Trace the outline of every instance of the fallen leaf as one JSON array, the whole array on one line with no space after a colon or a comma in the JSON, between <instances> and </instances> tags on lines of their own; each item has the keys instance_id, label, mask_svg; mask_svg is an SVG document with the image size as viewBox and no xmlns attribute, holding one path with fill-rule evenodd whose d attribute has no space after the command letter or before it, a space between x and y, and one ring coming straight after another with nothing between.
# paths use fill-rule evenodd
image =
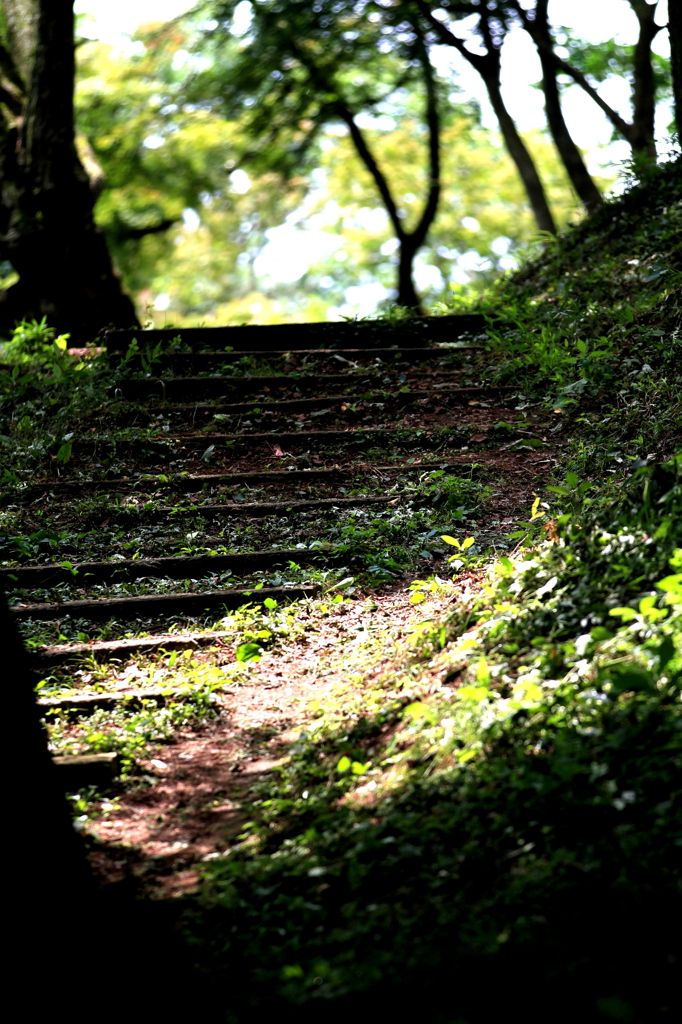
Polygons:
<instances>
[{"instance_id":1,"label":"fallen leaf","mask_svg":"<svg viewBox=\"0 0 682 1024\"><path fill-rule=\"evenodd\" d=\"M283 457L284 453L281 448L278 444L275 444L273 450L273 455L276 457Z\"/></svg>"},{"instance_id":2,"label":"fallen leaf","mask_svg":"<svg viewBox=\"0 0 682 1024\"><path fill-rule=\"evenodd\" d=\"M470 439L473 442L481 442L485 440L486 440L486 434L482 434L480 433L472 436Z\"/></svg>"}]
</instances>

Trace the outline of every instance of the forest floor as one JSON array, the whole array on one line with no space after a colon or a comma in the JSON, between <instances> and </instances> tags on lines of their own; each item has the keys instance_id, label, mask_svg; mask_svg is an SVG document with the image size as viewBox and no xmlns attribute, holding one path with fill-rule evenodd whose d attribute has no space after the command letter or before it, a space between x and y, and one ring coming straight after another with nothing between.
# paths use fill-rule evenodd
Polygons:
<instances>
[{"instance_id":1,"label":"forest floor","mask_svg":"<svg viewBox=\"0 0 682 1024\"><path fill-rule=\"evenodd\" d=\"M521 977L554 1021L671 1020L678 1007L682 752L682 188L679 165L670 164L571 232L478 302L487 324L453 345L416 353L401 336L405 322L375 328L404 354L349 350L252 355L134 347L115 369L25 326L5 348L0 429L5 458L0 550L10 603L38 671L38 695L54 755L118 754L122 776L105 790L81 783L68 797L94 871L108 891L135 884L139 898L171 909L205 999L228 993L223 1017L232 1023L294 1011L302 1019L363 1017L370 1005L401 1016L425 1006L440 1024L481 1024L528 1004Z\"/></svg>"}]
</instances>

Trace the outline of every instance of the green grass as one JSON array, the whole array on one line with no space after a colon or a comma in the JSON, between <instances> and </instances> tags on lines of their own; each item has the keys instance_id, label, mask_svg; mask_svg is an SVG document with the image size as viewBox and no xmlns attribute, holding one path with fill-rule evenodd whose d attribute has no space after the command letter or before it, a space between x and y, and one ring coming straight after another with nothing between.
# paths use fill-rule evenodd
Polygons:
<instances>
[{"instance_id":1,"label":"green grass","mask_svg":"<svg viewBox=\"0 0 682 1024\"><path fill-rule=\"evenodd\" d=\"M679 162L662 168L499 286L485 301L501 318L492 323L482 377L518 386L528 401L559 412L562 434L570 438L563 475L541 495L515 538L520 546L481 568L481 586L461 593L454 613L444 611L453 590L437 576L420 584L426 619L412 632L412 652L398 657L379 675L350 675L344 693L316 710L275 781L254 789L241 842L207 866L199 900L186 906L186 938L211 993L225 993L225 1020L238 1021L294 1012L299 1020L425 1016L443 1024L475 1024L539 1011L551 1021L669 1021L680 1009L682 850L682 470L680 415L682 348L679 286L682 197Z\"/></svg>"}]
</instances>

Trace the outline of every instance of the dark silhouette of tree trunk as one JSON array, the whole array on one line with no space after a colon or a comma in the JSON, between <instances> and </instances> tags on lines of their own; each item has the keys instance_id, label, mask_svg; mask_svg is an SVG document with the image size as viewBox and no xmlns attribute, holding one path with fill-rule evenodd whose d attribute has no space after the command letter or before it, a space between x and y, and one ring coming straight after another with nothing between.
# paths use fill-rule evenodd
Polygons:
<instances>
[{"instance_id":1,"label":"dark silhouette of tree trunk","mask_svg":"<svg viewBox=\"0 0 682 1024\"><path fill-rule=\"evenodd\" d=\"M480 4L471 8L479 13L479 33L486 48L486 54L473 53L444 23L434 17L428 3L420 0L417 5L442 44L454 47L479 73L486 87L491 104L497 117L504 143L520 175L538 230L556 235L556 228L543 185L532 157L519 134L515 124L504 103L500 85L500 51L492 36L487 8Z\"/></svg>"},{"instance_id":2,"label":"dark silhouette of tree trunk","mask_svg":"<svg viewBox=\"0 0 682 1024\"><path fill-rule=\"evenodd\" d=\"M645 0L628 0L638 19L640 30L634 53L632 105L633 109L632 136L631 145L635 156L643 157L650 162L656 162L656 153L654 130L655 104L655 83L653 65L651 55L651 45L660 28L655 22L656 4L647 4ZM674 7L679 0L671 0L670 6Z\"/></svg>"},{"instance_id":3,"label":"dark silhouette of tree trunk","mask_svg":"<svg viewBox=\"0 0 682 1024\"><path fill-rule=\"evenodd\" d=\"M437 212L441 189L440 146L440 124L437 95L431 63L420 26L413 24L416 39L415 55L422 69L426 98L425 119L428 131L429 167L429 187L423 211L414 231L406 231L402 222L401 213L393 196L388 182L356 121L354 113L341 94L337 84L328 80L317 66L311 62L306 52L298 47L295 40L290 41L292 51L306 68L313 86L337 97L333 105L338 116L347 126L357 153L375 182L399 244L399 255L397 287L397 304L421 313L420 300L414 285L413 270L415 256L424 243Z\"/></svg>"},{"instance_id":4,"label":"dark silhouette of tree trunk","mask_svg":"<svg viewBox=\"0 0 682 1024\"><path fill-rule=\"evenodd\" d=\"M675 115L678 139L682 139L682 4L673 2L669 4L668 28L671 50L671 65Z\"/></svg>"},{"instance_id":5,"label":"dark silhouette of tree trunk","mask_svg":"<svg viewBox=\"0 0 682 1024\"><path fill-rule=\"evenodd\" d=\"M78 157L74 137L73 85L75 73L72 0L41 0L35 7L35 42L31 52L21 51L21 65L30 68L30 77L18 71L19 61L13 61L19 81L23 81L23 104L19 116L5 103L9 115L2 118L0 126L0 177L2 192L0 220L0 257L10 261L20 278L0 299L0 325L10 328L16 320L46 317L49 324L79 340L91 339L106 326L134 326L138 323L133 306L113 268L104 237L93 220L94 201L88 177ZM13 56L5 49L5 59Z\"/></svg>"},{"instance_id":6,"label":"dark silhouette of tree trunk","mask_svg":"<svg viewBox=\"0 0 682 1024\"><path fill-rule=\"evenodd\" d=\"M544 45L537 48L542 68L546 115L552 137L573 186L588 213L596 212L603 204L602 197L586 167L581 154L570 134L563 115L555 65L548 55L548 50L553 46L548 17L548 0L537 0L533 21L533 34L543 39Z\"/></svg>"},{"instance_id":7,"label":"dark silhouette of tree trunk","mask_svg":"<svg viewBox=\"0 0 682 1024\"><path fill-rule=\"evenodd\" d=\"M633 119L630 123L622 117L603 99L581 71L562 58L555 52L549 33L545 36L539 31L535 22L517 0L509 0L510 5L517 14L523 26L530 35L543 58L554 66L556 73L562 72L571 77L594 101L601 108L616 130L630 145L635 158L641 162L654 162L656 158L654 134L655 85L651 55L651 45L660 28L655 22L655 5L646 4L646 0L628 0L638 19L640 28L635 50L633 66L633 86L632 97ZM673 0L671 6L675 6L680 0Z\"/></svg>"},{"instance_id":8,"label":"dark silhouette of tree trunk","mask_svg":"<svg viewBox=\"0 0 682 1024\"><path fill-rule=\"evenodd\" d=\"M75 959L86 969L82 962L83 944L79 939L95 893L86 862L82 843L74 831L64 792L60 790L56 769L51 760L34 695L35 682L16 625L8 609L4 595L0 590L0 641L2 645L4 677L8 684L5 691L5 717L11 727L7 730L6 755L15 783L7 786L4 799L7 834L8 864L16 901L9 899L10 919L6 926L11 937L10 956L25 983L43 949L47 936L58 933L60 939L52 945L35 992L28 988L22 994L25 1016L33 1018L30 1007L39 1004L46 1010L55 992L46 993Z\"/></svg>"},{"instance_id":9,"label":"dark silhouette of tree trunk","mask_svg":"<svg viewBox=\"0 0 682 1024\"><path fill-rule=\"evenodd\" d=\"M159 912L158 903L136 899L132 883L112 884L103 892L93 877L82 838L75 832L58 769L52 762L34 693L36 679L0 584L0 642L3 660L6 729L5 760L9 770L4 796L6 862L11 896L6 897L5 929L10 938L7 973L10 1002L21 1006L25 1019L40 1020L54 1016L55 1002L64 983L77 970L76 988L83 1005L97 1005L111 978L125 973L131 935L142 934L146 937L145 965L153 982L136 985L133 1020L151 1020L158 1014L172 1021L209 1008L169 917ZM97 1018L104 1024L121 1022L122 1004L114 997L98 1007Z\"/></svg>"}]
</instances>

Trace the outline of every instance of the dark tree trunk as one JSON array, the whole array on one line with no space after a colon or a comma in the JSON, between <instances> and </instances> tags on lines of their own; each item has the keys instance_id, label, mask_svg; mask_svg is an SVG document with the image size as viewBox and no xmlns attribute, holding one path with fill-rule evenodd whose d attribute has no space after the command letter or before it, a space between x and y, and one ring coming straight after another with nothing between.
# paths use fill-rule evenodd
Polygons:
<instances>
[{"instance_id":1,"label":"dark tree trunk","mask_svg":"<svg viewBox=\"0 0 682 1024\"><path fill-rule=\"evenodd\" d=\"M668 24L671 52L671 65L676 124L677 128L678 139L682 139L682 3L673 1L669 5Z\"/></svg>"},{"instance_id":2,"label":"dark tree trunk","mask_svg":"<svg viewBox=\"0 0 682 1024\"><path fill-rule=\"evenodd\" d=\"M546 45L537 49L542 66L546 116L552 137L573 186L588 214L596 212L603 204L602 197L586 167L581 155L570 134L563 115L555 65L547 50L553 46L548 21L548 0L538 0L535 17L535 29Z\"/></svg>"},{"instance_id":3,"label":"dark tree trunk","mask_svg":"<svg viewBox=\"0 0 682 1024\"><path fill-rule=\"evenodd\" d=\"M532 157L519 134L515 124L505 105L500 88L500 54L491 41L485 15L481 15L479 29L487 50L485 54L472 53L464 44L447 26L434 17L428 3L423 0L418 0L417 6L442 43L454 47L472 65L482 78L498 121L506 148L518 171L532 211L538 231L556 234L556 228L543 185Z\"/></svg>"},{"instance_id":4,"label":"dark tree trunk","mask_svg":"<svg viewBox=\"0 0 682 1024\"><path fill-rule=\"evenodd\" d=\"M420 300L414 285L413 274L413 264L418 247L414 243L414 237L404 236L401 242L399 251L397 304L406 308L420 311Z\"/></svg>"},{"instance_id":5,"label":"dark tree trunk","mask_svg":"<svg viewBox=\"0 0 682 1024\"><path fill-rule=\"evenodd\" d=\"M6 927L11 936L10 953L25 983L51 934L59 933L59 941L52 944L37 991L27 991L21 995L29 1019L33 1016L29 1008L41 1002L43 988L59 981L59 975L75 960L82 963L84 949L79 934L90 910L95 892L86 863L83 845L74 831L64 792L60 790L56 769L51 760L34 695L35 682L16 625L9 612L4 594L0 590L0 641L2 645L4 678L9 682L4 694L6 722L12 726L7 730L5 757L14 782L6 787L4 812L8 827L6 842L12 884L17 902L6 900L11 915ZM45 991L44 1008L50 1003Z\"/></svg>"},{"instance_id":6,"label":"dark tree trunk","mask_svg":"<svg viewBox=\"0 0 682 1024\"><path fill-rule=\"evenodd\" d=\"M650 5L644 0L629 0L639 22L640 30L634 53L632 102L633 110L632 135L631 145L635 156L643 158L648 162L655 162L656 156L654 129L655 101L655 84L653 66L651 56L651 45L660 27L654 22L656 5ZM671 9L681 0L670 0Z\"/></svg>"},{"instance_id":7,"label":"dark tree trunk","mask_svg":"<svg viewBox=\"0 0 682 1024\"><path fill-rule=\"evenodd\" d=\"M413 282L413 265L416 254L424 243L437 212L441 192L440 141L440 120L433 71L420 26L413 23L416 39L417 56L423 72L426 97L425 119L429 138L429 186L425 204L419 221L413 232L407 232L403 227L399 210L388 183L356 121L353 111L339 95L336 104L337 113L347 126L357 153L375 182L400 245L397 288L397 304L421 313L421 304ZM324 80L318 68L307 61L297 50L297 55L305 62L315 85L323 85L330 92L338 92L337 88Z\"/></svg>"},{"instance_id":8,"label":"dark tree trunk","mask_svg":"<svg viewBox=\"0 0 682 1024\"><path fill-rule=\"evenodd\" d=\"M519 134L515 124L504 103L501 92L498 75L494 77L484 77L483 79L507 149L520 175L538 230L556 235L556 226L548 203L543 185L532 157Z\"/></svg>"},{"instance_id":9,"label":"dark tree trunk","mask_svg":"<svg viewBox=\"0 0 682 1024\"><path fill-rule=\"evenodd\" d=\"M2 164L3 237L0 241L3 256L11 261L20 281L6 292L0 305L0 324L6 328L18 319L39 319L46 315L48 323L60 331L69 332L74 340L92 340L105 326L137 326L134 307L115 274L103 235L94 223L93 200L87 176L75 149L73 105L74 55L72 0L41 0L35 49L23 123L18 135L13 131L6 132Z\"/></svg>"},{"instance_id":10,"label":"dark tree trunk","mask_svg":"<svg viewBox=\"0 0 682 1024\"><path fill-rule=\"evenodd\" d=\"M629 0L639 20L640 31L634 54L632 103L633 107L633 123L632 146L634 154L643 156L650 161L656 161L656 151L654 138L655 84L651 53L651 44L660 28L654 22L655 12L655 5L649 5L643 0ZM672 0L671 6L674 7L676 0Z\"/></svg>"},{"instance_id":11,"label":"dark tree trunk","mask_svg":"<svg viewBox=\"0 0 682 1024\"><path fill-rule=\"evenodd\" d=\"M633 123L627 122L603 99L581 71L559 56L554 49L549 37L545 38L537 29L536 20L528 17L528 13L518 0L507 0L510 5L544 57L554 65L556 72L563 72L573 79L594 101L606 115L615 128L630 145L635 158L645 162L655 161L656 155L654 135L655 84L651 56L651 44L660 27L654 23L655 7L642 0L630 0L630 4L637 16L641 28L636 46L633 69ZM679 5L680 0L672 0L671 6Z\"/></svg>"},{"instance_id":12,"label":"dark tree trunk","mask_svg":"<svg viewBox=\"0 0 682 1024\"><path fill-rule=\"evenodd\" d=\"M158 912L158 903L135 899L131 882L108 886L108 892L100 890L93 877L83 841L74 830L70 810L57 769L52 762L34 693L36 678L0 586L0 640L5 680L4 712L7 725L4 749L7 781L3 798L7 871L4 928L10 938L9 951L4 957L11 1001L22 1007L22 1018L40 1020L53 1018L60 990L76 970L77 995L83 1006L98 1006L97 1017L101 1024L119 1024L125 1011L119 998L101 999L112 977L123 976L128 967L130 936L146 936L145 966L154 983L137 983L133 1019L149 1021L158 1015L172 1021L214 1009L201 994L201 980L192 975L192 967L168 920Z\"/></svg>"}]
</instances>

